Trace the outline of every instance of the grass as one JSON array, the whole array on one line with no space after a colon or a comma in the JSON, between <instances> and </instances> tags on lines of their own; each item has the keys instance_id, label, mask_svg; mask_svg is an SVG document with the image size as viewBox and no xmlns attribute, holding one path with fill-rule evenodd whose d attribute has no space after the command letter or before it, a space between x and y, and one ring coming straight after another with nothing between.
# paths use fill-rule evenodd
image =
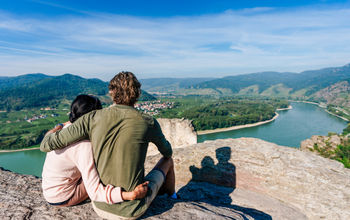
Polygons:
<instances>
[{"instance_id":1,"label":"grass","mask_svg":"<svg viewBox=\"0 0 350 220\"><path fill-rule=\"evenodd\" d=\"M41 110L20 110L22 111L0 112L0 124L3 126L0 126L0 149L2 150L21 149L31 147L36 144L40 143L42 136L50 129L54 127L58 123L68 121L67 110L51 110L47 111ZM47 115L47 118L35 120L30 123L25 120L34 116L35 115L40 115L43 114ZM67 109L67 105L58 106L62 109ZM51 116L54 114L56 116Z\"/></svg>"}]
</instances>

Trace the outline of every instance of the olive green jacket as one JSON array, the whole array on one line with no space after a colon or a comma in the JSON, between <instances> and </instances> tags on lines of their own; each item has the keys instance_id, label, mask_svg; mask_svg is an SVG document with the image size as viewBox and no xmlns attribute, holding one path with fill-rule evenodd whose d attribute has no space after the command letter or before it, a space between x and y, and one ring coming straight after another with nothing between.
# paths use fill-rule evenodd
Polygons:
<instances>
[{"instance_id":1,"label":"olive green jacket","mask_svg":"<svg viewBox=\"0 0 350 220\"><path fill-rule=\"evenodd\" d=\"M75 142L85 139L90 139L93 147L94 160L102 182L105 185L109 184L121 187L126 191L131 191L138 185L144 182L144 165L149 141L153 142L164 157L172 157L172 149L170 144L165 138L157 121L152 117L141 113L132 107L123 105L114 105L104 109L91 112L82 116L70 126L55 133L48 133L44 138L40 146L40 150L46 152L63 148ZM94 202L97 208L125 217L131 217L138 216L146 210L145 199L140 200L126 201L120 203L111 205L104 203Z\"/></svg>"}]
</instances>

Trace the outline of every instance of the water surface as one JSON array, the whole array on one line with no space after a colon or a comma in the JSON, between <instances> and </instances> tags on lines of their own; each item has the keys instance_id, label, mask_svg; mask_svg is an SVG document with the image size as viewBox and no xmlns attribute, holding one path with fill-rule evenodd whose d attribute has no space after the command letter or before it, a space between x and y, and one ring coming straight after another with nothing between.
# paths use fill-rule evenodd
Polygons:
<instances>
[{"instance_id":1,"label":"water surface","mask_svg":"<svg viewBox=\"0 0 350 220\"><path fill-rule=\"evenodd\" d=\"M343 129L347 126L347 122L335 116L329 114L319 107L315 105L305 103L293 102L291 104L294 109L283 111L279 111L279 117L275 120L269 123L259 126L217 133L198 135L198 142L203 142L206 140L210 140L230 138L249 137L254 137L285 146L295 147L299 147L301 141L309 138L313 135L328 135L329 132L341 133Z\"/></svg>"},{"instance_id":2,"label":"water surface","mask_svg":"<svg viewBox=\"0 0 350 220\"><path fill-rule=\"evenodd\" d=\"M44 153L39 150L27 150L29 151L24 151L5 153L0 153L0 167L10 170L17 173L25 174L29 174L41 177L42 169L44 162L46 154L47 153Z\"/></svg>"}]
</instances>

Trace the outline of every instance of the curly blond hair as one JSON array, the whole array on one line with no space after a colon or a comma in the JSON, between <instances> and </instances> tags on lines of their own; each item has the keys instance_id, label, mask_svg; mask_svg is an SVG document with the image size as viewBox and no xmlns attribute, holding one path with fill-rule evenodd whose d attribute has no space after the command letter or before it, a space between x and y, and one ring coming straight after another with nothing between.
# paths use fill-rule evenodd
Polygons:
<instances>
[{"instance_id":1,"label":"curly blond hair","mask_svg":"<svg viewBox=\"0 0 350 220\"><path fill-rule=\"evenodd\" d=\"M126 72L122 71L113 77L113 78L110 82L108 88L109 88L109 92L115 104L120 104L124 105L133 106L137 101L141 93L141 84L137 79L135 75L131 72Z\"/></svg>"}]
</instances>

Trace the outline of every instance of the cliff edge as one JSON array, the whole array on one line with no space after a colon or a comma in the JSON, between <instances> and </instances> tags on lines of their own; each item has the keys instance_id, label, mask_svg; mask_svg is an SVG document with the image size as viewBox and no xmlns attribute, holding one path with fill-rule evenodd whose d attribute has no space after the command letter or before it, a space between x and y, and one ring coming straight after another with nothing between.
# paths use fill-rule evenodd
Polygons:
<instances>
[{"instance_id":1,"label":"cliff edge","mask_svg":"<svg viewBox=\"0 0 350 220\"><path fill-rule=\"evenodd\" d=\"M341 163L321 157L310 152L304 152L297 149L281 146L253 138L241 138L210 141L181 148L174 149L174 157L177 181L176 187L181 198L177 200L171 200L165 196L157 197L147 212L142 218L151 219L350 219L350 170L344 168ZM74 207L64 208L57 208L49 206L44 200L40 189L41 179L27 175L20 175L0 169L0 219L98 219L89 202ZM161 155L147 156L146 167L147 172L156 162Z\"/></svg>"}]
</instances>

